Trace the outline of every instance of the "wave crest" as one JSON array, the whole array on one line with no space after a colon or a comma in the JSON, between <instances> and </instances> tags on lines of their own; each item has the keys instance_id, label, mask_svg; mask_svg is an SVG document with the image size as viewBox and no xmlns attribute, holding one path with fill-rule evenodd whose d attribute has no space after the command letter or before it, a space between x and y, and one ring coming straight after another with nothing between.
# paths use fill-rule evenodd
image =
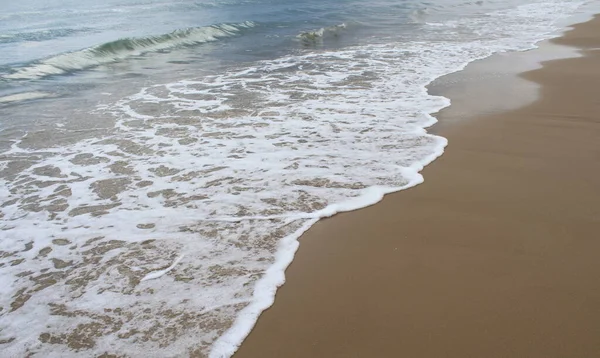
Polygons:
<instances>
[{"instance_id":1,"label":"wave crest","mask_svg":"<svg viewBox=\"0 0 600 358\"><path fill-rule=\"evenodd\" d=\"M322 44L324 40L331 38L338 38L345 29L346 31L347 25L344 23L338 25L327 27L321 28L317 30L303 32L297 35L297 39L301 42L303 46L310 47L314 47Z\"/></svg>"},{"instance_id":2,"label":"wave crest","mask_svg":"<svg viewBox=\"0 0 600 358\"><path fill-rule=\"evenodd\" d=\"M37 79L49 76L63 74L91 68L124 60L131 57L153 52L165 51L187 46L192 46L238 35L242 30L254 27L255 23L247 21L239 24L223 24L177 30L167 34L136 38L125 38L77 51L56 55L21 68L9 74L2 76L6 79L19 80Z\"/></svg>"}]
</instances>

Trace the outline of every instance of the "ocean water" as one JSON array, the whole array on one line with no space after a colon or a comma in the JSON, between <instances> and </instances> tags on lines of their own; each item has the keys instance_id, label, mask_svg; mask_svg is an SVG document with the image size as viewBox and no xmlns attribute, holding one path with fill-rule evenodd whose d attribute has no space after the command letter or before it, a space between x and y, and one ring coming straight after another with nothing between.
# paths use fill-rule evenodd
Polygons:
<instances>
[{"instance_id":1,"label":"ocean water","mask_svg":"<svg viewBox=\"0 0 600 358\"><path fill-rule=\"evenodd\" d=\"M214 0L208 1L110 0L105 2L26 0L2 3L0 23L0 349L6 357L84 357L105 354L133 357L230 357L254 325L259 314L273 303L276 288L284 282L284 270L294 257L300 235L321 218L375 204L386 194L422 183L421 169L442 154L448 141L425 131L437 121L431 114L449 105L448 99L429 95L425 86L438 77L462 69L467 63L499 52L531 49L539 40L555 36L570 16L580 14L585 1L567 0L433 0L429 1L395 0Z\"/></svg>"}]
</instances>

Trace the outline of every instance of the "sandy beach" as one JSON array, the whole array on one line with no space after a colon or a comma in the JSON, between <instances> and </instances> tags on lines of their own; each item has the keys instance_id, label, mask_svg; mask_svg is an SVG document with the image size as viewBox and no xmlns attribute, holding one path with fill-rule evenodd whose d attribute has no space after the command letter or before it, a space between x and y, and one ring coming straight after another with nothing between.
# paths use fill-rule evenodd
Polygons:
<instances>
[{"instance_id":1,"label":"sandy beach","mask_svg":"<svg viewBox=\"0 0 600 358\"><path fill-rule=\"evenodd\" d=\"M545 62L541 68L520 75L540 86L538 100L515 110L478 113L471 118L462 117L469 112L469 100L453 101L465 95L461 86L445 86L442 93L456 104L438 115L440 122L431 131L450 140L446 153L423 171L425 184L388 196L378 205L320 221L301 238L300 249L286 274L287 282L278 292L274 306L261 315L257 325L234 357L238 358L305 357L600 357L600 186L600 50L600 16L589 22L580 24L553 43L577 47L583 56ZM499 91L496 98L470 98L473 104L488 102L513 103L521 98L518 85L514 91ZM490 75L488 86L495 86L495 79ZM484 91L480 96L489 96L493 91Z\"/></svg>"}]
</instances>

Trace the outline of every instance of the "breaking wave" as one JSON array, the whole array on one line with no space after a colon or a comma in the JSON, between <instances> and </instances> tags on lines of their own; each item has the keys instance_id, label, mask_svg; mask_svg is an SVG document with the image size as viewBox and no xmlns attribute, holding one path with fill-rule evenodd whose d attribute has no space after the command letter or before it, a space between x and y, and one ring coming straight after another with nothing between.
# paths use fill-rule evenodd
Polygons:
<instances>
[{"instance_id":1,"label":"breaking wave","mask_svg":"<svg viewBox=\"0 0 600 358\"><path fill-rule=\"evenodd\" d=\"M153 52L165 51L187 46L192 46L215 41L237 35L243 30L256 26L253 22L248 21L238 24L222 24L203 27L199 27L176 30L170 33L160 35L136 38L126 38L77 51L57 55L34 63L3 76L5 79L20 80L38 79L49 76L63 74L87 69L124 60L131 57Z\"/></svg>"},{"instance_id":2,"label":"breaking wave","mask_svg":"<svg viewBox=\"0 0 600 358\"><path fill-rule=\"evenodd\" d=\"M324 40L338 38L345 29L346 31L347 25L344 23L338 25L327 27L321 28L317 30L303 32L297 35L297 39L301 42L303 46L310 47L314 47L322 44Z\"/></svg>"},{"instance_id":3,"label":"breaking wave","mask_svg":"<svg viewBox=\"0 0 600 358\"><path fill-rule=\"evenodd\" d=\"M417 9L412 11L409 15L409 20L413 23L418 24L425 23L425 19L430 15L430 9L426 8L420 8L422 9Z\"/></svg>"}]
</instances>

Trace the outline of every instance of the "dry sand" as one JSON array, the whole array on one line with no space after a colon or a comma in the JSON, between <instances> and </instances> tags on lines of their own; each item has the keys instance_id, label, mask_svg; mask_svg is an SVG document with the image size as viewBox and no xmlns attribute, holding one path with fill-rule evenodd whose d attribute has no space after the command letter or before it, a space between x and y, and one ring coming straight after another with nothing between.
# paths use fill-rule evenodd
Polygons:
<instances>
[{"instance_id":1,"label":"dry sand","mask_svg":"<svg viewBox=\"0 0 600 358\"><path fill-rule=\"evenodd\" d=\"M306 357L600 357L600 49L600 17L579 26L554 42L581 47L584 57L546 62L542 68L522 75L541 85L540 99L524 108L463 120L455 116L463 110L447 109L440 114L441 123L432 130L450 139L445 155L424 170L425 183L415 188L389 196L375 206L318 222L301 240L299 252L287 272L287 282L278 292L274 306L264 313L235 358ZM519 92L504 91L493 100L503 101L519 97ZM443 94L451 98L462 96L458 87Z\"/></svg>"}]
</instances>

